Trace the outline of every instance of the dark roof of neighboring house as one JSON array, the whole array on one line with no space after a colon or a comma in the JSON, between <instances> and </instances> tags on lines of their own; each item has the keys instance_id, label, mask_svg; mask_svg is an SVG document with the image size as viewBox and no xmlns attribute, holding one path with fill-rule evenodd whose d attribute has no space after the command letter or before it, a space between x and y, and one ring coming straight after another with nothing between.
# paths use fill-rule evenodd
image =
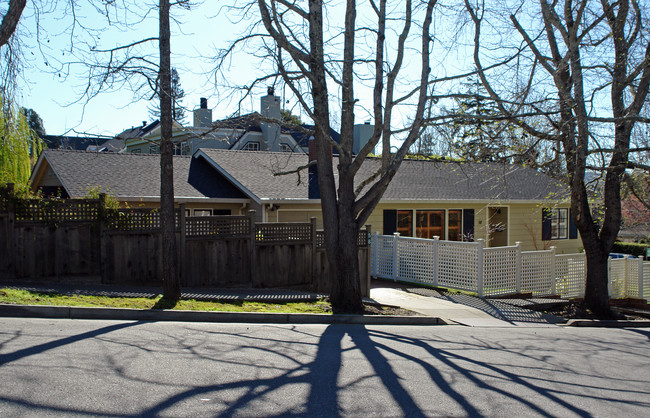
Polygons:
<instances>
[{"instance_id":1,"label":"dark roof of neighboring house","mask_svg":"<svg viewBox=\"0 0 650 418\"><path fill-rule=\"evenodd\" d=\"M144 124L139 126L133 127L125 130L121 133L115 137L121 139L125 139L138 138L144 136L150 132L154 129L160 124L159 120L156 120L147 125Z\"/></svg>"},{"instance_id":2,"label":"dark roof of neighboring house","mask_svg":"<svg viewBox=\"0 0 650 418\"><path fill-rule=\"evenodd\" d=\"M105 153L55 150L45 150L39 159L34 174L38 170L43 160L47 161L71 197L84 197L90 187L101 187L102 191L114 196L121 200L131 200L135 198L160 198L160 156L155 154ZM243 194L222 178L205 162L185 156L174 156L174 192L176 198L202 199L211 198L246 198Z\"/></svg>"},{"instance_id":3,"label":"dark roof of neighboring house","mask_svg":"<svg viewBox=\"0 0 650 418\"><path fill-rule=\"evenodd\" d=\"M261 115L257 112L253 112L248 114L233 117L221 120L213 121L213 127L224 128L228 128L249 131L261 131Z\"/></svg>"},{"instance_id":4,"label":"dark roof of neighboring house","mask_svg":"<svg viewBox=\"0 0 650 418\"><path fill-rule=\"evenodd\" d=\"M249 131L254 131L261 132L262 116L257 112L247 114L213 122L213 127L224 128L228 128ZM300 147L307 148L309 143L309 138L313 136L314 125L303 124L299 126L281 125L281 132L292 136L292 137ZM330 135L335 142L340 143L340 134L330 127ZM338 152L334 151L335 155Z\"/></svg>"},{"instance_id":5,"label":"dark roof of neighboring house","mask_svg":"<svg viewBox=\"0 0 650 418\"><path fill-rule=\"evenodd\" d=\"M558 200L564 197L565 188L552 178L533 169L521 166L496 163L466 163L413 160L405 160L396 174L383 196L383 201L483 201L487 200L514 201L533 201ZM201 149L197 155L203 157L241 187L262 200L305 200L308 195L308 176L305 169L299 174L275 175L273 173L293 171L308 164L308 156L300 153L284 153ZM357 176L357 182L366 179L380 168L381 163L380 159L370 158L364 163Z\"/></svg>"},{"instance_id":6,"label":"dark roof of neighboring house","mask_svg":"<svg viewBox=\"0 0 650 418\"><path fill-rule=\"evenodd\" d=\"M89 146L94 145L101 145L109 139L105 137L83 136L46 135L45 134L42 138L49 149L84 150Z\"/></svg>"},{"instance_id":7,"label":"dark roof of neighboring house","mask_svg":"<svg viewBox=\"0 0 650 418\"><path fill-rule=\"evenodd\" d=\"M290 134L299 145L304 148L307 148L309 144L309 140L313 135L315 125L310 125L304 124L297 128L283 128L286 132ZM340 143L340 134L332 128L330 128L330 136L336 143ZM333 154L339 154L335 149Z\"/></svg>"}]
</instances>

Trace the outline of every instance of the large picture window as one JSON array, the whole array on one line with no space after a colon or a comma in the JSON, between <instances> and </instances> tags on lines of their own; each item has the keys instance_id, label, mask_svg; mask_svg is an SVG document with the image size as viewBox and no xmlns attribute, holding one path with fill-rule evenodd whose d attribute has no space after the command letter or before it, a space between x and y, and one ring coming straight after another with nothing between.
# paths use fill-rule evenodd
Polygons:
<instances>
[{"instance_id":1,"label":"large picture window","mask_svg":"<svg viewBox=\"0 0 650 418\"><path fill-rule=\"evenodd\" d=\"M412 210L404 210L402 211L397 211L397 232L399 232L401 236L412 236L412 224L413 226L412 217Z\"/></svg>"},{"instance_id":2,"label":"large picture window","mask_svg":"<svg viewBox=\"0 0 650 418\"><path fill-rule=\"evenodd\" d=\"M431 239L435 236L442 238L444 238L444 224L445 212L442 210L433 210L429 211L416 211L416 236L419 238L424 238Z\"/></svg>"},{"instance_id":3,"label":"large picture window","mask_svg":"<svg viewBox=\"0 0 650 418\"><path fill-rule=\"evenodd\" d=\"M462 241L462 210L448 210L448 235L447 239L451 241Z\"/></svg>"},{"instance_id":4,"label":"large picture window","mask_svg":"<svg viewBox=\"0 0 650 418\"><path fill-rule=\"evenodd\" d=\"M435 210L403 210L387 209L383 211L383 231L384 235L390 235L397 232L402 236L410 237L414 235L419 238L431 239L437 235L441 240L462 241L473 241L474 233L474 209L451 209L446 211L441 209Z\"/></svg>"}]
</instances>

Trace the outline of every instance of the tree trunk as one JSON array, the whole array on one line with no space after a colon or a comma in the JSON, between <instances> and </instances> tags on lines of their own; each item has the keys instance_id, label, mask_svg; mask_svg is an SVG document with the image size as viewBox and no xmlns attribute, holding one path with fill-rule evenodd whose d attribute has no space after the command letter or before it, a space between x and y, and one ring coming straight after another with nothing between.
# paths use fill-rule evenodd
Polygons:
<instances>
[{"instance_id":1,"label":"tree trunk","mask_svg":"<svg viewBox=\"0 0 650 418\"><path fill-rule=\"evenodd\" d=\"M158 94L160 99L161 121L161 139L160 143L161 169L161 227L162 249L162 269L163 297L169 300L175 301L179 300L181 295L179 279L177 269L176 232L174 203L173 174L172 114L171 81L170 48L170 26L169 13L170 5L169 0L160 0L160 31L159 40L160 60Z\"/></svg>"},{"instance_id":2,"label":"tree trunk","mask_svg":"<svg viewBox=\"0 0 650 418\"><path fill-rule=\"evenodd\" d=\"M4 17L0 26L0 47L5 45L14 33L26 4L26 0L9 0L9 7Z\"/></svg>"},{"instance_id":3,"label":"tree trunk","mask_svg":"<svg viewBox=\"0 0 650 418\"><path fill-rule=\"evenodd\" d=\"M586 251L587 267L587 275L584 301L586 306L598 317L607 317L611 316L608 288L608 271L607 266L609 253L595 248L590 251Z\"/></svg>"},{"instance_id":4,"label":"tree trunk","mask_svg":"<svg viewBox=\"0 0 650 418\"><path fill-rule=\"evenodd\" d=\"M337 274L333 279L330 294L330 299L334 313L342 312L349 313L363 313L362 297L360 287L360 273L359 268L357 243L358 239L358 227L354 219L349 216L353 212L352 208L345 208L342 201L339 205L340 209L339 214L339 228L338 232L339 238L336 250L336 258Z\"/></svg>"}]
</instances>

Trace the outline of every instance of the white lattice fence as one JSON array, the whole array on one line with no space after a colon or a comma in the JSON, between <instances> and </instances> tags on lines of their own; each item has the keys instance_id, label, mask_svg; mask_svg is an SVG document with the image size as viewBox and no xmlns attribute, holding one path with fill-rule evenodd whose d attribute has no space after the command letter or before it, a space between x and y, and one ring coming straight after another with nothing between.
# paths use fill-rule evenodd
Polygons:
<instances>
[{"instance_id":1,"label":"white lattice fence","mask_svg":"<svg viewBox=\"0 0 650 418\"><path fill-rule=\"evenodd\" d=\"M564 298L572 298L584 296L584 292L586 276L586 261L584 253L577 254L557 255L555 259L555 269L556 281L555 286L557 294Z\"/></svg>"},{"instance_id":2,"label":"white lattice fence","mask_svg":"<svg viewBox=\"0 0 650 418\"><path fill-rule=\"evenodd\" d=\"M371 249L372 271L373 277L392 279L394 278L393 271L394 245L397 243L393 236L389 236L374 234L372 240Z\"/></svg>"},{"instance_id":3,"label":"white lattice fence","mask_svg":"<svg viewBox=\"0 0 650 418\"><path fill-rule=\"evenodd\" d=\"M436 285L436 254L437 240L431 240L415 238L402 238L397 241L398 249L398 276L402 281L421 283L432 285Z\"/></svg>"},{"instance_id":4,"label":"white lattice fence","mask_svg":"<svg viewBox=\"0 0 650 418\"><path fill-rule=\"evenodd\" d=\"M626 268L626 259L622 258L617 259L610 259L608 268L609 272L609 290L611 298L617 299L625 297Z\"/></svg>"},{"instance_id":5,"label":"white lattice fence","mask_svg":"<svg viewBox=\"0 0 650 418\"><path fill-rule=\"evenodd\" d=\"M493 296L518 293L518 284L517 277L520 272L520 266L518 266L518 258L521 251L519 246L511 246L507 247L500 247L484 249L483 295L488 296Z\"/></svg>"},{"instance_id":6,"label":"white lattice fence","mask_svg":"<svg viewBox=\"0 0 650 418\"><path fill-rule=\"evenodd\" d=\"M609 287L610 297L614 299L631 298L648 299L650 292L648 288L650 285L650 263L644 263L642 258L637 258L625 257L627 258L610 259L608 267Z\"/></svg>"},{"instance_id":7,"label":"white lattice fence","mask_svg":"<svg viewBox=\"0 0 650 418\"><path fill-rule=\"evenodd\" d=\"M438 247L437 258L438 264L438 273L437 280L439 286L469 291L478 292L479 253L482 248L482 243L469 243L446 241L438 241Z\"/></svg>"},{"instance_id":8,"label":"white lattice fence","mask_svg":"<svg viewBox=\"0 0 650 418\"><path fill-rule=\"evenodd\" d=\"M521 293L531 293L535 296L546 296L555 294L554 282L555 274L555 252L553 248L552 250L522 252Z\"/></svg>"},{"instance_id":9,"label":"white lattice fence","mask_svg":"<svg viewBox=\"0 0 650 418\"><path fill-rule=\"evenodd\" d=\"M650 263L643 263L643 281L642 279L643 286L643 290L640 295L641 299L650 300Z\"/></svg>"}]
</instances>

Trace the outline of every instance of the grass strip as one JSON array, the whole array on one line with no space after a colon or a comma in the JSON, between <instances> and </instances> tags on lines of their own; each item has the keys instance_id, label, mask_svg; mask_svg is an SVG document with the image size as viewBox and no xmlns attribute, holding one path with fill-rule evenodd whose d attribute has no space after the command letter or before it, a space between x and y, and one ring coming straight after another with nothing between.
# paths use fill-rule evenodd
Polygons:
<instances>
[{"instance_id":1,"label":"grass strip","mask_svg":"<svg viewBox=\"0 0 650 418\"><path fill-rule=\"evenodd\" d=\"M85 295L68 295L46 292L40 292L8 288L0 288L0 303L28 305L65 306L88 307L103 307L141 309L164 309L233 312L260 312L283 313L314 313L327 314L331 313L331 303L321 300L313 302L267 303L251 301L213 302L207 301L199 301L192 299L181 299L176 304L164 299L159 295L151 298L137 297L116 297Z\"/></svg>"}]
</instances>

